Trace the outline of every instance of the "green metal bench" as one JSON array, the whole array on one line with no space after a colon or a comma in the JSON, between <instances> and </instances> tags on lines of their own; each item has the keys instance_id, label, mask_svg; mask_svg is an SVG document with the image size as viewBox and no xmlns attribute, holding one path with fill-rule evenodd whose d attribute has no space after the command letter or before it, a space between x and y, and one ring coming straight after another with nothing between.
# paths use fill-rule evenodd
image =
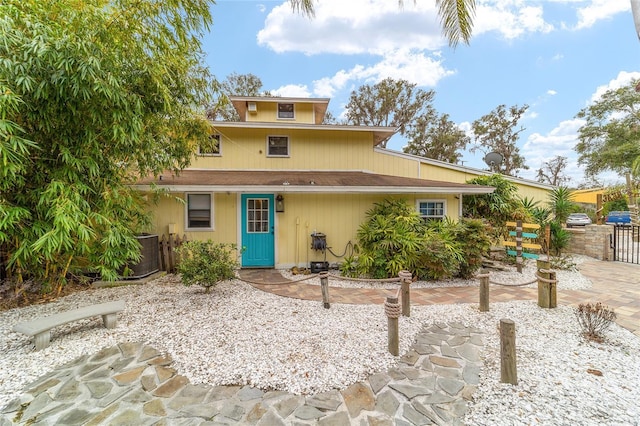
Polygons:
<instances>
[{"instance_id":1,"label":"green metal bench","mask_svg":"<svg viewBox=\"0 0 640 426\"><path fill-rule=\"evenodd\" d=\"M13 331L21 333L30 336L35 336L35 349L40 350L49 346L50 340L50 330L55 327L79 320L101 315L103 320L104 326L109 329L115 328L117 323L117 313L125 309L125 302L121 300L87 306L76 309L29 321L18 323L13 327Z\"/></svg>"}]
</instances>

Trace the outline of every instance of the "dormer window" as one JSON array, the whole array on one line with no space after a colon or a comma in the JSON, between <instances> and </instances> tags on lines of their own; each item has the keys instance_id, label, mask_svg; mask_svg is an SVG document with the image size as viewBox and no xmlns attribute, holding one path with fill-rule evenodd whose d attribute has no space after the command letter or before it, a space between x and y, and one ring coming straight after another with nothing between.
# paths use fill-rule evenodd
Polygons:
<instances>
[{"instance_id":1,"label":"dormer window","mask_svg":"<svg viewBox=\"0 0 640 426\"><path fill-rule=\"evenodd\" d=\"M295 118L294 115L294 104L292 103L278 103L278 118L281 119L291 119Z\"/></svg>"}]
</instances>

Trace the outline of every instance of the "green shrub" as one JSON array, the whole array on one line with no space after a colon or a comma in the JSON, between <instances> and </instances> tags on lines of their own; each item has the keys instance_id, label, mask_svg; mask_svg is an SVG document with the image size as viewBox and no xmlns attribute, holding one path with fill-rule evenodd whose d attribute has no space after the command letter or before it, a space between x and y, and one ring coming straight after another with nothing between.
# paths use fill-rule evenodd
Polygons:
<instances>
[{"instance_id":1,"label":"green shrub","mask_svg":"<svg viewBox=\"0 0 640 426\"><path fill-rule=\"evenodd\" d=\"M567 247L570 241L571 237L571 233L562 227L560 222L554 221L550 223L550 232L551 236L550 245L550 252L557 256L561 255L563 249Z\"/></svg>"},{"instance_id":2,"label":"green shrub","mask_svg":"<svg viewBox=\"0 0 640 426\"><path fill-rule=\"evenodd\" d=\"M358 275L368 275L374 278L384 278L397 276L400 270L414 270L419 252L422 246L425 223L415 209L403 200L386 200L376 204L367 213L367 219L359 228L357 234L360 250L357 258L358 268Z\"/></svg>"},{"instance_id":3,"label":"green shrub","mask_svg":"<svg viewBox=\"0 0 640 426\"><path fill-rule=\"evenodd\" d=\"M210 241L189 241L178 248L178 253L180 258L177 269L185 286L198 285L205 287L205 292L209 293L211 288L221 281L227 280L235 278L235 271L239 266L237 248L235 244L231 244L215 243Z\"/></svg>"},{"instance_id":4,"label":"green shrub","mask_svg":"<svg viewBox=\"0 0 640 426\"><path fill-rule=\"evenodd\" d=\"M489 254L491 243L491 227L486 222L476 219L462 219L455 229L455 236L461 247L463 253L457 276L464 278L471 278L482 266L483 258Z\"/></svg>"},{"instance_id":5,"label":"green shrub","mask_svg":"<svg viewBox=\"0 0 640 426\"><path fill-rule=\"evenodd\" d=\"M450 226L445 225L443 226L438 226L437 229L431 228L426 231L415 269L415 273L420 279L433 280L438 280L453 277L459 270L460 265L463 260L463 251L452 232Z\"/></svg>"}]
</instances>

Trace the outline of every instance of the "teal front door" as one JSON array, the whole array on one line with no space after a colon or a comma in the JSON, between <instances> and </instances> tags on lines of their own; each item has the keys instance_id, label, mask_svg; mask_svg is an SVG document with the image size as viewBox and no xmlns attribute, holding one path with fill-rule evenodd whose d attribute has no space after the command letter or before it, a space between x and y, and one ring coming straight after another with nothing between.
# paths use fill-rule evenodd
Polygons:
<instances>
[{"instance_id":1,"label":"teal front door","mask_svg":"<svg viewBox=\"0 0 640 426\"><path fill-rule=\"evenodd\" d=\"M275 265L274 244L274 194L241 194L241 200L242 212L241 216L242 226L242 246L244 250L242 254L242 267L272 267Z\"/></svg>"}]
</instances>

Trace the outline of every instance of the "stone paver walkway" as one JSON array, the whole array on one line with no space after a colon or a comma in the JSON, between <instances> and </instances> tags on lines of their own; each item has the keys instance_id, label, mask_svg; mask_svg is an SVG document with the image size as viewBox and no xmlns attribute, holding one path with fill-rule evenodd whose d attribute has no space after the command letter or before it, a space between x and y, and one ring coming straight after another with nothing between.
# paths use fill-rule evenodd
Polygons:
<instances>
[{"instance_id":1,"label":"stone paver walkway","mask_svg":"<svg viewBox=\"0 0 640 426\"><path fill-rule=\"evenodd\" d=\"M455 323L433 325L419 333L411 348L400 360L398 367L372 376L347 388L308 396L295 395L280 391L265 391L248 386L219 386L195 385L171 367L172 360L150 346L137 343L124 343L103 350L92 356L84 356L54 371L28 386L27 391L0 411L0 425L205 425L225 425L238 424L271 426L284 425L413 425L432 424L451 425L462 424L461 419L466 410L466 404L479 382L482 341L480 331Z\"/></svg>"}]
</instances>

